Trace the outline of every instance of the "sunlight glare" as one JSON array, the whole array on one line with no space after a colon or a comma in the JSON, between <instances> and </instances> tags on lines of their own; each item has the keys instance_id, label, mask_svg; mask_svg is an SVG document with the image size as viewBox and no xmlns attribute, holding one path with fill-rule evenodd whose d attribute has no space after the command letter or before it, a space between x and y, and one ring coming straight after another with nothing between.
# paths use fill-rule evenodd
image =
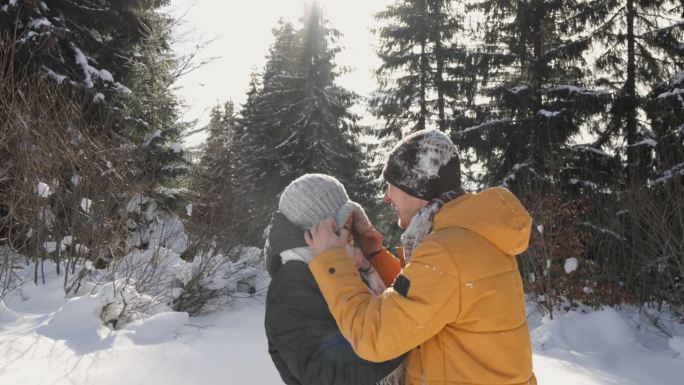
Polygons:
<instances>
[{"instance_id":1,"label":"sunlight glare","mask_svg":"<svg viewBox=\"0 0 684 385\"><path fill-rule=\"evenodd\" d=\"M196 44L216 39L198 55L197 63L213 57L218 58L180 79L178 93L188 106L187 120L198 120L197 127L208 123L208 109L231 99L237 106L245 101L250 72L262 69L273 37L271 31L281 17L298 25L308 2L316 1L323 6L324 15L329 22L329 26L340 31L343 35L338 43L343 48L336 60L338 65L347 67L352 70L338 79L339 84L362 95L366 95L377 86L371 72L380 64L375 52L376 38L370 31L375 22L373 15L385 7L392 0L253 0L246 2L220 2L209 0L172 0L168 11L174 16L184 18L178 34L186 38L173 46L178 54L187 54L192 52ZM192 145L205 140L201 135L187 142Z\"/></svg>"}]
</instances>

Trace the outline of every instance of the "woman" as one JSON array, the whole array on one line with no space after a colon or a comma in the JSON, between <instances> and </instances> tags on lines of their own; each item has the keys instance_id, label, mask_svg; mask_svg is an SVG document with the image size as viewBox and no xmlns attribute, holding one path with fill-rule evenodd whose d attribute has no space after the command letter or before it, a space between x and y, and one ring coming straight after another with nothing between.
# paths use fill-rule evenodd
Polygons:
<instances>
[{"instance_id":1,"label":"woman","mask_svg":"<svg viewBox=\"0 0 684 385\"><path fill-rule=\"evenodd\" d=\"M345 226L353 233L360 234L370 229L370 222L359 205L350 201L342 184L333 177L320 174L307 174L292 182L283 192L280 199L278 212L274 213L265 246L267 269L272 278L267 295L265 326L271 357L284 382L289 385L365 385L384 384L401 385L403 356L383 363L373 363L359 358L341 334L307 265L315 257L304 241L304 231L325 218L332 217L337 219L338 229ZM387 285L361 252L350 243L347 252L355 262L364 281L373 293L380 294Z\"/></svg>"}]
</instances>

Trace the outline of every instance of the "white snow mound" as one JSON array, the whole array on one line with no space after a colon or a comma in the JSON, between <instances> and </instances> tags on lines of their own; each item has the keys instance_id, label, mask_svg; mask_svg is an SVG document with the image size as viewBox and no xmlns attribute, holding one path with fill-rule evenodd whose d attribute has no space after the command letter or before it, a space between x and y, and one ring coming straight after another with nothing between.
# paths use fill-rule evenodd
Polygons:
<instances>
[{"instance_id":1,"label":"white snow mound","mask_svg":"<svg viewBox=\"0 0 684 385\"><path fill-rule=\"evenodd\" d=\"M48 198L52 193L50 186L43 182L38 182L35 189L36 194L42 198Z\"/></svg>"},{"instance_id":2,"label":"white snow mound","mask_svg":"<svg viewBox=\"0 0 684 385\"><path fill-rule=\"evenodd\" d=\"M676 337L672 337L669 341L669 344L670 348L674 350L678 355L679 358L684 359L684 337L678 336L674 336Z\"/></svg>"},{"instance_id":3,"label":"white snow mound","mask_svg":"<svg viewBox=\"0 0 684 385\"><path fill-rule=\"evenodd\" d=\"M577 259L573 257L566 259L564 265L564 269L567 274L569 274L577 270L578 266L579 263Z\"/></svg>"},{"instance_id":4,"label":"white snow mound","mask_svg":"<svg viewBox=\"0 0 684 385\"><path fill-rule=\"evenodd\" d=\"M140 344L156 343L172 339L180 332L184 325L188 323L189 319L188 313L184 312L164 312L152 316L143 320L136 321L128 325L125 329L132 332L129 336L133 342Z\"/></svg>"}]
</instances>

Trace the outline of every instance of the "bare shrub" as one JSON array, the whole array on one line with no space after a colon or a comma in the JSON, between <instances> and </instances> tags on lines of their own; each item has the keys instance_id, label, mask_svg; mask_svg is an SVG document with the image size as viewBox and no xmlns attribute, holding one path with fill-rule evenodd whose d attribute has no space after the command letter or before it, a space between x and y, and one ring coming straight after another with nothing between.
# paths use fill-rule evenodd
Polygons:
<instances>
[{"instance_id":1,"label":"bare shrub","mask_svg":"<svg viewBox=\"0 0 684 385\"><path fill-rule=\"evenodd\" d=\"M108 300L101 312L102 321L118 327L135 318L136 314L155 312L160 305L197 314L208 301L230 294L225 283L239 277L255 259L238 261L241 253L236 240L237 219L230 221L226 214L238 211L220 210L224 201L215 201L211 208L200 203L193 216L189 205L186 213L185 198L195 199L185 187L194 187L192 177L182 178L161 176L162 163L182 156L176 148L167 148L164 138L117 108L104 108L101 95L94 95L66 81L61 84L34 74L25 73L14 68L13 46L5 39L0 39L0 285L0 298L12 287L16 269L34 265L33 280L37 285L45 281L45 265L53 266L64 280L64 290L67 295L82 294L97 287L106 291ZM159 187L161 179L177 183L173 189ZM190 236L180 218L197 218L189 222ZM170 167L185 167L179 159ZM129 132L129 138L119 134Z\"/></svg>"},{"instance_id":2,"label":"bare shrub","mask_svg":"<svg viewBox=\"0 0 684 385\"><path fill-rule=\"evenodd\" d=\"M629 251L633 256L630 264L626 266L624 274L632 279L630 283L641 304L651 304L659 308L665 305L669 307L684 320L684 185L681 177L670 180L664 184L659 184L627 193L624 200L628 218L633 227Z\"/></svg>"},{"instance_id":3,"label":"bare shrub","mask_svg":"<svg viewBox=\"0 0 684 385\"><path fill-rule=\"evenodd\" d=\"M613 245L616 238L621 236L603 227L605 222L597 221L596 208L601 208L601 199L609 199L610 193L603 191L583 191L582 194L572 195L560 188L559 183L532 177L523 185L519 186L519 197L534 219L529 249L519 257L520 264L526 291L538 304L543 313L551 313L555 310L568 310L575 309L582 305L598 308L605 305L614 305L633 300L627 291L620 285L616 270L612 264L614 260L597 250L597 245Z\"/></svg>"},{"instance_id":4,"label":"bare shrub","mask_svg":"<svg viewBox=\"0 0 684 385\"><path fill-rule=\"evenodd\" d=\"M36 75L24 75L12 70L12 50L4 45L0 45L0 195L0 242L16 253L30 256L35 266L34 283L44 282L43 260L54 260L58 275L63 273L65 290L69 293L78 290L80 281L93 268L106 268L112 260L122 257L126 250L125 240L127 232L125 216L120 215L122 202L134 191L150 188L139 183L134 186L131 168L131 144L115 134L107 116L102 116L97 101L68 84L58 85L53 81ZM7 257L1 261L0 276L3 283L3 292L8 289L12 269L16 267L17 260Z\"/></svg>"},{"instance_id":5,"label":"bare shrub","mask_svg":"<svg viewBox=\"0 0 684 385\"><path fill-rule=\"evenodd\" d=\"M187 180L189 190L194 192L191 199L194 203L190 217L186 224L189 237L189 247L182 257L193 265L191 276L181 287L182 291L173 301L174 310L185 311L194 314L200 313L207 303L233 295L237 289L229 284L248 278L257 270L261 270L262 260L261 255L255 256L246 253L240 241L245 230L247 217L240 206L238 198L235 194L235 189L231 188L229 179L218 181L210 179L207 171L200 162ZM251 287L247 289L247 295L255 294L255 288ZM209 185L217 182L222 184L223 188L218 185Z\"/></svg>"}]
</instances>

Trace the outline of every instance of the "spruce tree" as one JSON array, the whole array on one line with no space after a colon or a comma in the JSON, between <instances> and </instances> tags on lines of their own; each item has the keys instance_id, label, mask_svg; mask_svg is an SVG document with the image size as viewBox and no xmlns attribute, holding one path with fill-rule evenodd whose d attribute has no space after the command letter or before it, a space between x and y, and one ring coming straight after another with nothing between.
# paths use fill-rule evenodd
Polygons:
<instances>
[{"instance_id":1,"label":"spruce tree","mask_svg":"<svg viewBox=\"0 0 684 385\"><path fill-rule=\"evenodd\" d=\"M224 191L228 191L230 187L230 174L232 157L230 152L236 121L233 103L229 101L221 106L215 106L210 113L210 121L207 127L209 135L205 144L205 149L199 164L206 181L203 187L205 187L204 194L207 198L207 204L211 207L211 211L219 209L221 205L218 201L221 199Z\"/></svg>"},{"instance_id":2,"label":"spruce tree","mask_svg":"<svg viewBox=\"0 0 684 385\"><path fill-rule=\"evenodd\" d=\"M680 71L673 80L657 84L649 94L645 107L648 118L651 124L650 136L642 141L643 145L650 147L654 152L653 164L649 168L651 172L646 176L657 185L672 183L683 185L684 165L684 71Z\"/></svg>"},{"instance_id":3,"label":"spruce tree","mask_svg":"<svg viewBox=\"0 0 684 385\"><path fill-rule=\"evenodd\" d=\"M237 124L237 120L233 103L229 101L220 106L215 106L210 113L210 120L206 128L209 133L200 162L197 166L197 178L195 188L197 194L196 207L193 216L194 220L200 225L201 236L205 239L211 239L211 243L215 251L228 253L233 245L237 236L236 230L242 222L238 206L238 192L233 182L233 170L235 170L233 148L233 142Z\"/></svg>"},{"instance_id":4,"label":"spruce tree","mask_svg":"<svg viewBox=\"0 0 684 385\"><path fill-rule=\"evenodd\" d=\"M132 73L127 61L136 54L135 46L145 40L147 27L146 20L152 15L146 11L156 9L167 2L163 0L150 2L136 1L93 1L79 0L66 2L53 0L39 1L18 0L0 7L0 24L3 34L14 40L16 49L16 67L26 70L39 70L60 84L65 83L102 93L106 98L119 94L130 94L130 89L120 80ZM97 96L100 101L108 99Z\"/></svg>"},{"instance_id":5,"label":"spruce tree","mask_svg":"<svg viewBox=\"0 0 684 385\"><path fill-rule=\"evenodd\" d=\"M474 106L474 125L461 128L452 133L454 141L474 154L475 159L467 159L466 163L475 161L484 168L483 175L474 181L479 185L508 187L521 199L536 224L528 251L519 258L528 290L544 295L546 308L552 309L561 296L571 298L572 283L557 282L554 272L562 271L563 259L571 256L584 262L584 240L589 239L588 230L581 225L586 218L586 208L578 197L599 187L583 162L589 158L593 162L605 162L610 156L595 148L572 145L573 138L590 126L593 116L605 110L609 97L608 93L594 89L584 58L590 42L580 34L584 25L575 19L571 0L550 1L536 0L511 2L504 0L486 0L473 3L471 11L481 12L484 16L479 25L481 47L476 54L477 67L482 80L479 90L480 98Z\"/></svg>"},{"instance_id":6,"label":"spruce tree","mask_svg":"<svg viewBox=\"0 0 684 385\"><path fill-rule=\"evenodd\" d=\"M123 80L128 84L132 92L119 106L121 114L118 126L134 143L139 143L136 157L143 166L143 179L158 181L161 185L174 186L179 176L188 175L190 161L180 142L183 132L188 130L190 124L181 120L182 105L173 92L174 85L183 70L180 63L183 59L178 59L172 51L170 44L172 39L174 21L169 16L148 9L143 39L133 47L136 54L128 59L126 66L129 72Z\"/></svg>"},{"instance_id":7,"label":"spruce tree","mask_svg":"<svg viewBox=\"0 0 684 385\"><path fill-rule=\"evenodd\" d=\"M397 1L375 16L383 25L377 30L380 41L380 48L378 54L382 61L380 68L376 71L380 87L376 94L371 98L370 103L374 114L383 120L384 126L379 132L380 136L392 135L398 139L405 133L433 126L445 131L451 127L452 116L464 114L456 108L473 78L464 76L463 71L467 61L463 47L458 45L456 39L457 34L464 31L462 15L453 11L452 2L460 6L460 2L453 2L442 0L412 0L408 1Z\"/></svg>"},{"instance_id":8,"label":"spruce tree","mask_svg":"<svg viewBox=\"0 0 684 385\"><path fill-rule=\"evenodd\" d=\"M325 173L335 176L349 189L352 194L360 188L358 174L364 161L357 139L360 129L356 122L358 117L349 111L356 99L356 95L336 84L335 80L339 74L334 58L341 49L335 45L340 32L328 27L320 6L314 2L302 19L303 26L298 32L299 49L295 58L297 65L295 73L298 80L297 89L299 98L293 107L297 113L289 129L292 133L281 144L278 152L282 154L288 170L287 179L291 180L304 173L313 172Z\"/></svg>"},{"instance_id":9,"label":"spruce tree","mask_svg":"<svg viewBox=\"0 0 684 385\"><path fill-rule=\"evenodd\" d=\"M579 33L584 26L574 18L573 1L546 1L512 2L501 0L487 0L474 3L469 10L482 12L484 17L480 24L482 48L478 54L477 65L483 80L480 91L486 97L474 108L476 125L459 129L453 135L455 142L472 150L485 167L484 179L480 181L486 185L502 185L511 187L525 179L521 174L551 180L558 180L556 169L572 171L573 167L569 163L577 150L592 157L598 153L584 147L569 147L570 139L588 127L593 115L602 111L609 99L607 93L593 89L584 55L589 47L589 41ZM565 175L565 181L578 175Z\"/></svg>"},{"instance_id":10,"label":"spruce tree","mask_svg":"<svg viewBox=\"0 0 684 385\"><path fill-rule=\"evenodd\" d=\"M80 129L91 130L86 134L93 145L106 147L108 151L98 156L63 165L59 175L46 175L65 189L64 194L73 198L72 202L55 200L49 208L60 215L59 220L68 225L59 233L49 234L50 237L80 236L70 224L80 220L78 205L82 197L76 196L81 189L117 184L121 188L111 192L106 201L107 208L102 217L90 223L93 230L106 223L125 222L130 240L137 237L139 241L119 243L125 248L148 245L143 239L152 226L162 227L169 215L151 209L143 215L141 207L185 208L178 176L187 172L189 161L179 141L185 126L180 120L180 104L171 90L181 71L179 60L173 55L170 44L174 22L170 17L160 12L160 7L168 4L168 0L144 0L110 1L106 0L40 1L16 0L0 7L0 33L4 41L11 42L14 62L2 68L18 80L40 74L63 89L65 95L73 95L86 121ZM80 176L80 169L87 169L94 164L101 168L101 173ZM79 137L78 128L69 127L75 137ZM71 177L77 177L78 183L71 182ZM42 138L28 138L37 142Z\"/></svg>"},{"instance_id":11,"label":"spruce tree","mask_svg":"<svg viewBox=\"0 0 684 385\"><path fill-rule=\"evenodd\" d=\"M234 155L233 175L244 209L243 214L248 222L245 231L245 241L251 244L261 244L263 231L268 222L275 203L274 199L287 181L280 172L283 168L281 160L275 150L280 142L288 124L291 107L295 102L297 96L292 85L294 79L292 57L295 47L295 32L292 24L281 19L273 30L274 42L270 48L263 75L259 82L253 73L247 96L247 101L240 112L239 122L231 151Z\"/></svg>"},{"instance_id":12,"label":"spruce tree","mask_svg":"<svg viewBox=\"0 0 684 385\"><path fill-rule=\"evenodd\" d=\"M240 169L236 170L234 180L247 209L245 215L249 217L247 241L257 244L261 242L263 231L277 205L278 194L293 180L305 173L325 173L337 177L354 197L368 188L361 172L364 160L357 138L360 131L356 122L357 117L349 111L357 96L334 83L340 71L333 61L340 48L335 43L340 33L328 26L318 5L314 3L307 7L300 29L295 29L289 22L281 21L274 30L275 41L271 47L261 83L253 79L248 92L248 99L241 112L234 147Z\"/></svg>"},{"instance_id":13,"label":"spruce tree","mask_svg":"<svg viewBox=\"0 0 684 385\"><path fill-rule=\"evenodd\" d=\"M92 101L86 111L95 124L106 122L116 132L106 132L101 135L116 135L130 147L137 147L136 154L131 157L141 162L131 166L133 172L148 180L166 183L173 182L170 178L186 172L188 161L184 158L178 141L186 125L180 122L180 104L172 92L172 87L179 74L179 59L173 55L170 45L174 20L158 11L163 6L168 5L168 0L135 0L125 1L91 0L58 1L54 0L37 1L17 0L0 7L0 33L14 41L15 57L14 69L18 75L28 72L39 72L63 86L77 88Z\"/></svg>"},{"instance_id":14,"label":"spruce tree","mask_svg":"<svg viewBox=\"0 0 684 385\"><path fill-rule=\"evenodd\" d=\"M670 0L609 0L605 1L579 1L578 13L596 27L591 28L591 35L601 50L600 55L596 61L601 83L606 85L616 96L609 115L609 124L605 125L596 141L599 146L612 141L615 146L623 149L626 156L624 173L627 186L643 185L648 174L651 153L649 148L643 146L643 140L648 138L648 129L639 121L647 100L644 90L650 90L654 84L664 82L673 77L682 67L682 47L681 42L684 38L681 18L683 10L682 3Z\"/></svg>"},{"instance_id":15,"label":"spruce tree","mask_svg":"<svg viewBox=\"0 0 684 385\"><path fill-rule=\"evenodd\" d=\"M655 194L644 199L661 200L659 185L649 186L648 179L661 180L677 163L676 137L676 128L670 125L677 119L676 111L671 117L663 119L663 111L671 110L671 98L648 97L649 90L663 94L658 89L664 89L668 85L657 85L669 82L682 67L682 49L681 42L684 38L681 22L682 3L668 0L611 0L598 2L582 1L578 8L578 13L592 25L588 33L599 53L595 63L598 81L613 94L613 101L609 113L603 115L606 123L599 125L595 146L609 145L614 148L621 162L622 170L614 175L620 180L622 193L617 198L620 222L616 232L622 236L622 262L616 266L628 275L635 264L640 264L640 250L649 243L648 225L640 214L640 204L631 199L637 194ZM634 288L642 283L631 283Z\"/></svg>"}]
</instances>

